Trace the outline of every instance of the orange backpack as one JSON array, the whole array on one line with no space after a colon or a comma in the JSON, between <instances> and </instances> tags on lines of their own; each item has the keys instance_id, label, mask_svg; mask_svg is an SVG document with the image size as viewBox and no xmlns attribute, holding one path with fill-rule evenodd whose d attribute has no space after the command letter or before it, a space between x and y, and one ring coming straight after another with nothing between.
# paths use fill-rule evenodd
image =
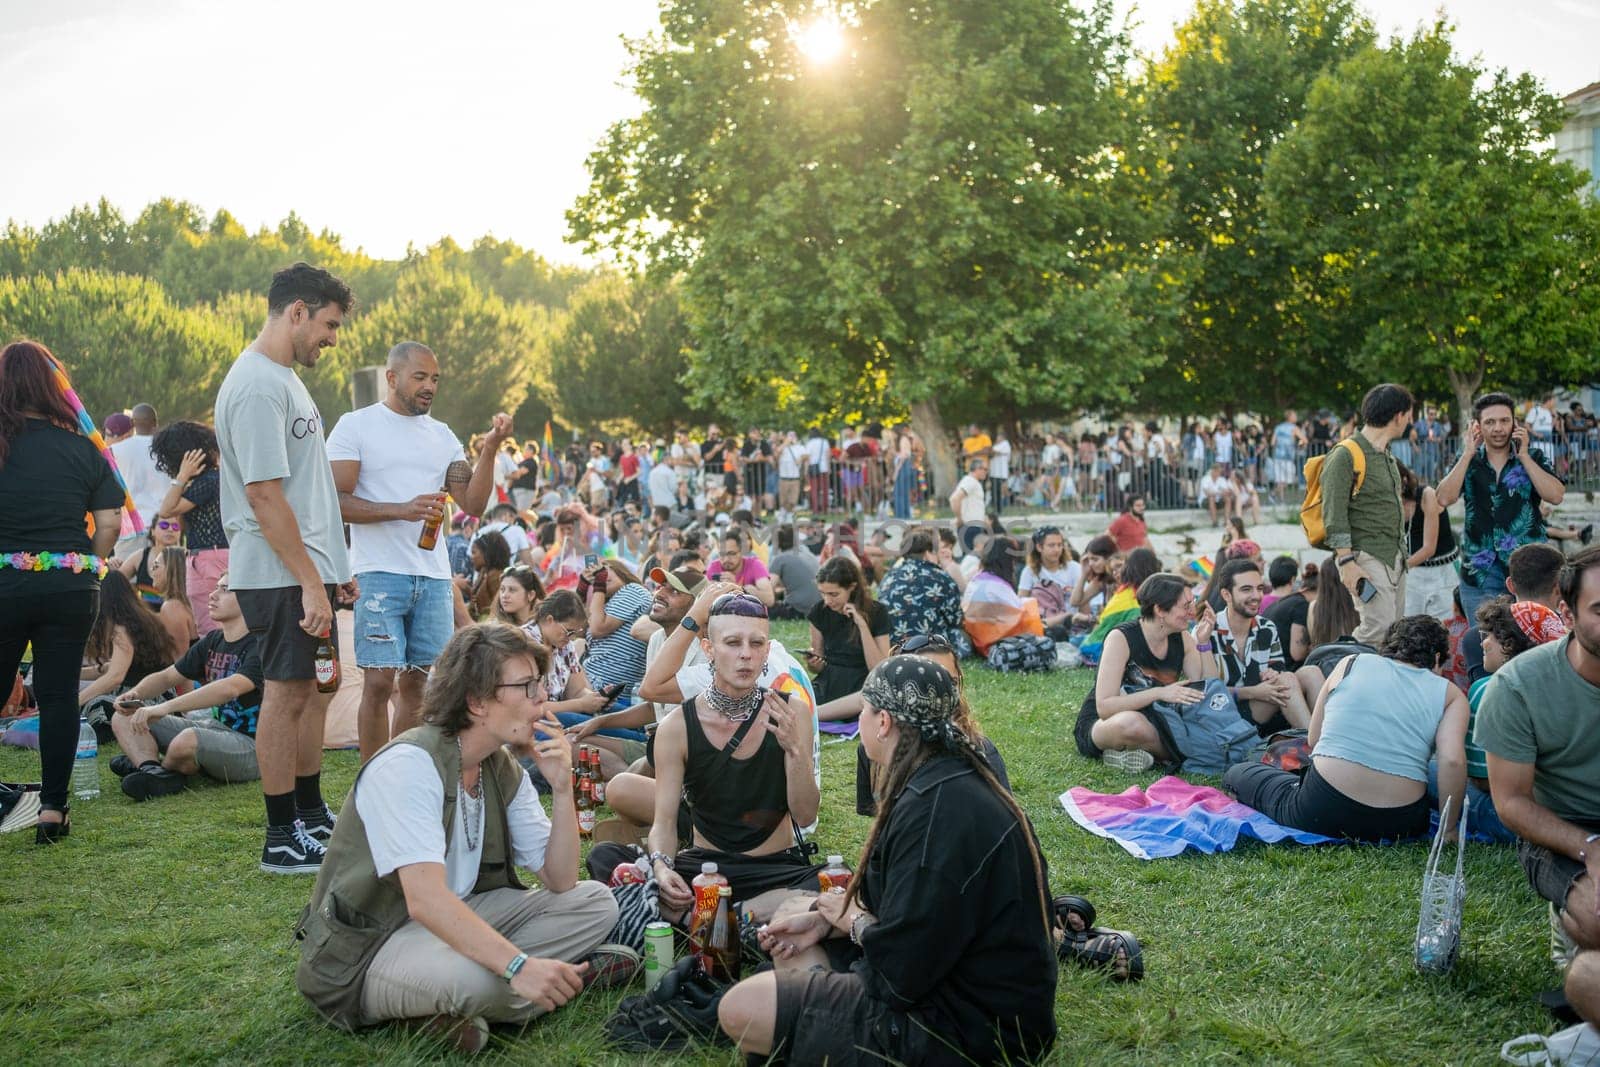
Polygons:
<instances>
[{"instance_id":1,"label":"orange backpack","mask_svg":"<svg viewBox=\"0 0 1600 1067\"><path fill-rule=\"evenodd\" d=\"M1307 458L1304 467L1304 475L1307 485L1305 498L1300 510L1300 521L1309 543L1313 548L1326 548L1327 533L1323 516L1323 500L1320 479L1324 463L1331 453ZM1354 481L1352 491L1352 499L1360 490L1364 481L1366 466L1364 454L1358 443L1351 438L1347 438L1334 447L1345 447L1352 457Z\"/></svg>"}]
</instances>

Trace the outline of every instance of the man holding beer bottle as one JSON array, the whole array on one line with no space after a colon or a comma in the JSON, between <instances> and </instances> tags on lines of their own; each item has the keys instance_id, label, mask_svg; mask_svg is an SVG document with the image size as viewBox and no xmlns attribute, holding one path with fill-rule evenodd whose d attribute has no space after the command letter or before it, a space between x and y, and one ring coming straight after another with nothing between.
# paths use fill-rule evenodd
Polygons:
<instances>
[{"instance_id":1,"label":"man holding beer bottle","mask_svg":"<svg viewBox=\"0 0 1600 1067\"><path fill-rule=\"evenodd\" d=\"M475 467L469 471L461 443L449 427L429 415L441 378L435 352L421 343L403 340L389 351L386 367L387 395L383 401L342 416L328 438L328 451L343 520L350 524L352 565L362 592L355 604L356 661L364 674L357 733L363 762L395 736L417 724L428 669L453 633L454 620L448 551L441 533L447 491L469 516L483 512L493 486L495 456L512 429L509 415L496 414ZM391 731L391 697L395 706Z\"/></svg>"}]
</instances>

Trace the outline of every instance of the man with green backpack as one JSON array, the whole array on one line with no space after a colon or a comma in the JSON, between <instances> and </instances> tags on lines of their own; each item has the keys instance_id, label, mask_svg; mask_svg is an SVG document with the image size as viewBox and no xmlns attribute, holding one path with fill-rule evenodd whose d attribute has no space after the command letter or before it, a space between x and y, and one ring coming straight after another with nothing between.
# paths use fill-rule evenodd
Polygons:
<instances>
[{"instance_id":1,"label":"man with green backpack","mask_svg":"<svg viewBox=\"0 0 1600 1067\"><path fill-rule=\"evenodd\" d=\"M1362 428L1325 455L1312 457L1304 467L1308 489L1300 517L1311 546L1330 550L1336 555L1341 579L1355 600L1361 621L1354 638L1375 646L1400 614L1404 601L1404 569L1406 526L1401 503L1399 466L1387 449L1410 427L1415 404L1411 392L1399 385L1387 383L1371 388L1361 403Z\"/></svg>"}]
</instances>

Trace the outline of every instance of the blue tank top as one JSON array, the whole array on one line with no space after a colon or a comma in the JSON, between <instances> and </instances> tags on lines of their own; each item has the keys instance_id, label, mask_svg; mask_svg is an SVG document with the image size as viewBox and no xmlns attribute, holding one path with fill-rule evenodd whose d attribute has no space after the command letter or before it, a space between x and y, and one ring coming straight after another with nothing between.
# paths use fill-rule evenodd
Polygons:
<instances>
[{"instance_id":1,"label":"blue tank top","mask_svg":"<svg viewBox=\"0 0 1600 1067\"><path fill-rule=\"evenodd\" d=\"M1358 654L1347 673L1327 699L1321 734L1312 756L1327 756L1342 759L1377 771L1420 782L1427 782L1427 768L1450 683L1436 674L1373 654Z\"/></svg>"}]
</instances>

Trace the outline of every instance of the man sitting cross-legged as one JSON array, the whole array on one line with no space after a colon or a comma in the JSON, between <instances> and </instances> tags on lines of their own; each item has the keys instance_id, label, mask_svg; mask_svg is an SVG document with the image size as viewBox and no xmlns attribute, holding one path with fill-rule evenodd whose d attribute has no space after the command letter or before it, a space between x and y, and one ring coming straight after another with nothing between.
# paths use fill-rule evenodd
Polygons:
<instances>
[{"instance_id":1,"label":"man sitting cross-legged","mask_svg":"<svg viewBox=\"0 0 1600 1067\"><path fill-rule=\"evenodd\" d=\"M1214 636L1215 654L1223 682L1232 689L1241 714L1249 717L1263 737L1286 728L1307 729L1311 713L1294 675L1288 671L1277 628L1271 620L1258 614L1266 587L1259 563L1249 559L1233 559L1225 563L1216 583L1227 608L1218 619Z\"/></svg>"},{"instance_id":2,"label":"man sitting cross-legged","mask_svg":"<svg viewBox=\"0 0 1600 1067\"><path fill-rule=\"evenodd\" d=\"M260 779L255 748L255 733L263 686L258 636L249 631L225 574L219 578L207 602L211 618L220 628L203 635L175 664L146 677L119 697L110 725L124 753L111 761L112 770L121 776L123 793L139 801L182 792L192 774L202 773L226 784ZM163 702L144 703L186 680L204 683L189 692Z\"/></svg>"},{"instance_id":3,"label":"man sitting cross-legged","mask_svg":"<svg viewBox=\"0 0 1600 1067\"><path fill-rule=\"evenodd\" d=\"M571 751L558 720L544 709L549 654L518 628L481 623L456 632L437 659L423 701L424 724L390 741L362 768L331 840L311 900L296 929L304 944L296 978L299 991L330 1021L346 1030L398 1019L425 1022L467 1052L482 1049L490 1022L522 1024L567 1002L599 973L616 968L626 952L600 946L617 919L617 904L605 885L579 880L576 810L570 790L557 790L547 817L531 782L504 746L530 753L547 780L564 783L571 776ZM519 882L516 866L535 871L545 888L533 891Z\"/></svg>"},{"instance_id":4,"label":"man sitting cross-legged","mask_svg":"<svg viewBox=\"0 0 1600 1067\"><path fill-rule=\"evenodd\" d=\"M803 694L791 691L790 700L760 683L769 668L769 622L764 604L745 593L724 593L707 606L702 595L680 625L680 632L699 633L712 673L710 685L664 717L653 741L654 781L635 775L618 775L608 791L608 799L622 813L637 809L638 794L648 788L653 806L649 839L650 860L659 883L664 914L675 919L693 900L687 880L711 861L730 882L735 900L751 901L751 910L759 916L777 900L752 901L765 891L815 887L818 867L810 864L800 830L816 819L820 801L813 707ZM678 851L680 807L687 800L693 847ZM681 657L687 640L674 634L663 649L657 667Z\"/></svg>"},{"instance_id":5,"label":"man sitting cross-legged","mask_svg":"<svg viewBox=\"0 0 1600 1067\"><path fill-rule=\"evenodd\" d=\"M1494 673L1485 689L1474 728L1474 740L1486 751L1488 776L1495 809L1503 824L1519 836L1519 856L1531 887L1558 911L1562 927L1576 947L1566 978L1566 996L1576 1012L1592 1026L1600 1021L1600 548L1590 548L1573 559L1562 572L1559 584L1569 635L1521 653Z\"/></svg>"}]
</instances>

